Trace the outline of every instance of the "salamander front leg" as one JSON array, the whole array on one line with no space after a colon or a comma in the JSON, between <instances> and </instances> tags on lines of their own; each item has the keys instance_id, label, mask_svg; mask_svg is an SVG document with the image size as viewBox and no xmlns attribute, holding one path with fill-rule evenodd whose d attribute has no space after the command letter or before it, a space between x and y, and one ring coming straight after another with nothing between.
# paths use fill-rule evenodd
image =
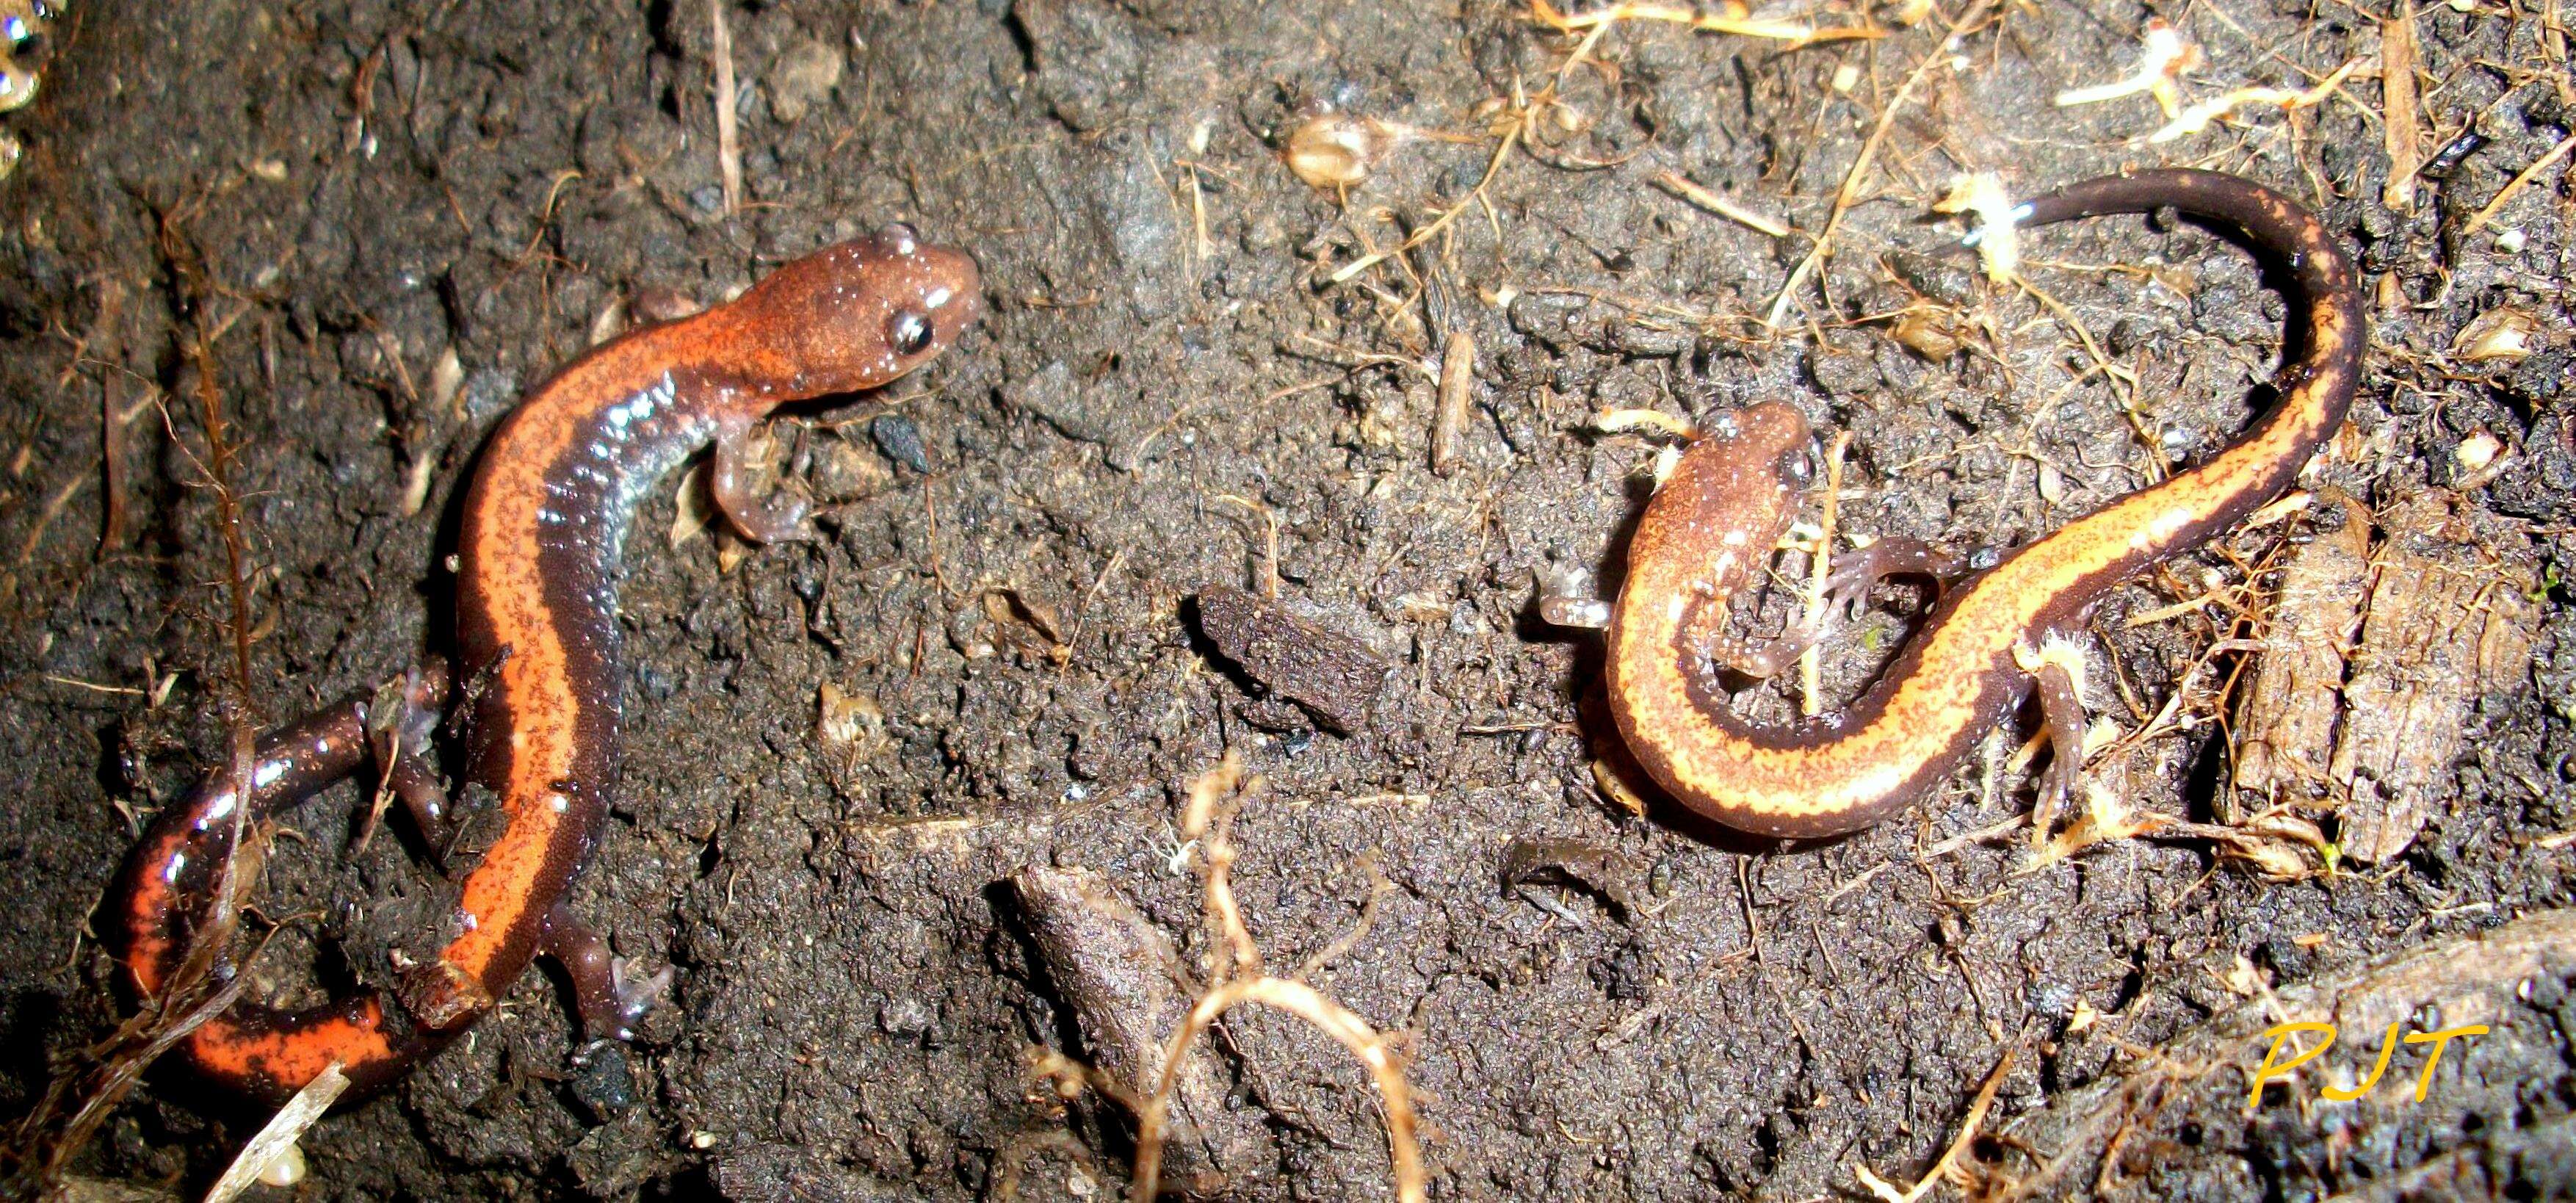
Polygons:
<instances>
[{"instance_id":1,"label":"salamander front leg","mask_svg":"<svg viewBox=\"0 0 2576 1203\"><path fill-rule=\"evenodd\" d=\"M541 934L541 951L561 964L573 988L584 1041L575 1055L574 1094L596 1114L605 1117L621 1113L634 1106L633 1085L625 1050L638 1022L668 993L674 974L669 966L642 980L631 976L630 963L614 956L607 940L574 917L560 902L549 913Z\"/></svg>"},{"instance_id":2,"label":"salamander front leg","mask_svg":"<svg viewBox=\"0 0 2576 1203\"><path fill-rule=\"evenodd\" d=\"M1930 579L1938 592L1958 577L1970 563L1914 538L1892 537L1837 555L1822 587L1827 600L1812 621L1800 622L1769 641L1750 639L1723 630L1724 611L1711 608L1694 633L1711 662L1748 677L1764 680L1777 675L1830 634L1843 619L1864 604L1872 587L1889 577L1914 576Z\"/></svg>"},{"instance_id":3,"label":"salamander front leg","mask_svg":"<svg viewBox=\"0 0 2576 1203\"><path fill-rule=\"evenodd\" d=\"M814 537L807 500L779 487L766 497L754 497L751 485L750 444L753 421L747 417L729 416L720 421L716 435L710 489L719 507L743 536L762 543L802 540Z\"/></svg>"},{"instance_id":4,"label":"salamander front leg","mask_svg":"<svg viewBox=\"0 0 2576 1203\"><path fill-rule=\"evenodd\" d=\"M1925 541L1908 537L1887 537L1836 556L1824 587L1835 608L1852 609L1865 601L1869 590L1882 580L1908 575L1933 582L1935 599L1967 570L1977 566L1975 557L1961 557L1945 552Z\"/></svg>"}]
</instances>

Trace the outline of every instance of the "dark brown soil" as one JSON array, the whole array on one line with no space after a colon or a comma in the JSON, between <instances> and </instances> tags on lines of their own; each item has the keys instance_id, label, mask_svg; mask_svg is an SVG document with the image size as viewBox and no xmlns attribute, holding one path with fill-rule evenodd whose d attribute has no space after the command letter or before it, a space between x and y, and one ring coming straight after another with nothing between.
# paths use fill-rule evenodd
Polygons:
<instances>
[{"instance_id":1,"label":"dark brown soil","mask_svg":"<svg viewBox=\"0 0 2576 1203\"><path fill-rule=\"evenodd\" d=\"M447 642L447 515L480 438L623 297L653 287L715 300L780 260L895 218L975 250L993 309L979 330L893 396L895 418L815 428L795 469L836 504L820 541L753 551L728 570L711 538L670 545L677 479L655 492L630 552L627 772L614 822L575 899L625 955L678 973L641 1043L642 1108L597 1124L562 1081L571 1027L556 979L533 973L467 1041L306 1138L314 1197L986 1198L1015 1163L1027 1199L1119 1189L1128 1137L1087 1103L1069 1115L1029 1073L1033 1049L1080 1050L1008 884L1031 864L1096 870L1198 962L1198 880L1172 863L1180 789L1233 748L1269 782L1234 828L1247 921L1280 972L1354 925L1376 862L1393 884L1366 936L1313 980L1409 1048L1438 1198L1854 1197L1857 1166L1904 1184L1929 1171L2010 1049L1987 1129L2110 1085L2207 1020L2295 984L2570 902L2576 643L2561 579L2576 541L2567 159L2541 170L2475 232L2471 219L2576 122L2563 42L2532 5L2429 6L2418 18L2426 150L2483 138L2401 213L2385 206L2379 10L2270 4L2165 9L2209 55L2185 99L2366 66L2327 102L2151 146L2152 100L2054 108L2057 90L2126 75L2152 12L2129 4L2007 6L1903 98L1828 260L1775 335L1758 325L1809 246L1703 212L1654 182L1670 170L1811 233L1952 12L1809 49L1631 22L1562 76L1564 109L1424 255L1482 356L1454 474L1428 469L1436 340L1395 263L1338 286L1322 278L1466 195L1495 153L1488 122L1555 82L1572 46L1516 6L1060 0L746 4L731 10L746 206L723 215L706 4L77 4L56 29L40 101L0 122L28 145L0 206L0 862L23 893L0 933L0 1111L19 1114L125 1012L86 923L135 826L221 753L225 572L186 337L209 328L251 536L259 720L366 687ZM1615 568L1652 446L1584 428L1605 407L1700 415L1776 397L1853 436L1845 527L1971 546L2020 543L2147 481L2152 454L2067 327L2024 295L1936 279L1971 350L1930 363L1871 320L1916 300L1885 256L1954 231L1927 209L1961 170L1994 169L2017 191L2160 162L2240 171L2316 205L2390 287L2351 435L2317 479L2375 505L2462 481L2461 443L2485 431L2508 456L2470 495L2478 539L2536 545L2544 565L2532 675L2484 698L2428 828L2390 864L2271 879L2206 839L2119 840L2028 873L2027 828L1945 845L2030 810L2025 775L1975 766L1904 817L1836 843L1781 848L1618 808L1594 787L1591 642L1535 621L1540 577ZM2236 1075L2165 1127L2147 1116L2118 1174L2083 1165L2039 1190L2309 1198L2489 1151L2490 1189L2548 1194L2576 1188L2564 950L2524 993L2523 1039L2455 1043L2426 1105L2338 1111L2300 1086L2249 1113ZM2038 280L2140 381L2142 423L2178 458L2212 451L2260 405L2283 313L2244 254L2195 230L2113 219L2032 237ZM1242 1198L1385 1197L1389 1161L1368 1079L1339 1047L1283 1015L1238 1012L1218 1057L1270 1161L1238 1173ZM350 858L352 790L308 807L268 870L278 963L372 966L432 921L437 889L400 838ZM1259 592L1272 574L1296 615L1361 641L1398 670L1349 734L1309 731L1204 641L1182 600L1213 584ZM2236 622L2224 606L2128 625L2274 555L2304 519L2239 534L2107 599L2094 704L2133 732ZM263 1117L154 1078L73 1163L82 1177L200 1192ZM2212 822L2226 766L2225 657L2161 733L2095 767L2135 807ZM1316 101L1468 141L1407 140L1344 198L1299 183L1274 147ZM2537 319L2536 354L2486 362L2453 353L2473 317L2509 305ZM1846 697L1902 635L1907 607L1882 606L1826 673ZM1577 840L1601 855L1506 891L1502 861L1519 837ZM825 683L883 710L855 747L817 737ZM2055 1150L2002 1140L1969 1151L2007 1182ZM123 428L119 473L103 473L101 415L163 397ZM2190 1147L2165 1178L2134 1162ZM123 537L102 549L112 483Z\"/></svg>"}]
</instances>

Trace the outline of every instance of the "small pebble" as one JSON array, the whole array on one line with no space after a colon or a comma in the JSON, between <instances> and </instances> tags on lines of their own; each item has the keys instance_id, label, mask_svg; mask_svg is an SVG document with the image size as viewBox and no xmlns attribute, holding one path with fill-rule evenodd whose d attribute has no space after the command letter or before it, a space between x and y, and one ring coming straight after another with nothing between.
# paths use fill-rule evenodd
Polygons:
<instances>
[{"instance_id":1,"label":"small pebble","mask_svg":"<svg viewBox=\"0 0 2576 1203\"><path fill-rule=\"evenodd\" d=\"M768 80L771 111L783 122L794 123L825 101L841 81L845 59L838 49L822 41L807 39L788 47L773 66Z\"/></svg>"},{"instance_id":2,"label":"small pebble","mask_svg":"<svg viewBox=\"0 0 2576 1203\"><path fill-rule=\"evenodd\" d=\"M931 465L917 425L910 419L899 414L889 413L877 416L870 424L871 437L881 452L896 463L917 473L928 473Z\"/></svg>"}]
</instances>

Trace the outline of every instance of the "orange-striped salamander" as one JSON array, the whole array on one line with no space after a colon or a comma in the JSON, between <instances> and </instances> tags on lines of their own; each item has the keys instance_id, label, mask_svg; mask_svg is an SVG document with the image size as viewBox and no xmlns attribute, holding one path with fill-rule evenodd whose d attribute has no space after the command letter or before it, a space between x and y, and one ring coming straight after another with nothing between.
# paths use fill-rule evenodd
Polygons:
<instances>
[{"instance_id":1,"label":"orange-striped salamander","mask_svg":"<svg viewBox=\"0 0 2576 1203\"><path fill-rule=\"evenodd\" d=\"M460 527L456 685L467 700L465 773L497 796L504 826L467 875L434 954L397 968L390 991L364 991L292 1012L246 1001L193 1031L179 1047L203 1075L267 1103L280 1102L336 1061L359 1092L389 1083L487 1011L540 951L559 958L574 978L586 1042L612 1052L661 984L630 982L601 937L571 919L560 901L596 842L619 777L621 638L616 612L623 549L639 503L659 477L712 443L711 490L731 521L760 541L803 536L802 502L753 496L744 462L753 425L784 402L880 387L942 352L981 311L978 268L965 252L924 244L910 227L898 225L780 266L734 301L680 320L645 327L590 351L528 396L490 439L466 494ZM229 772L219 770L158 817L139 844L105 910L130 985L142 999L158 998L198 933L209 929L216 878L242 824L256 826L373 759L436 849L454 833L426 751L447 676L435 663L384 691L384 703L355 698L270 735L256 750L247 813ZM243 969L220 955L212 964L219 981Z\"/></svg>"},{"instance_id":2,"label":"orange-striped salamander","mask_svg":"<svg viewBox=\"0 0 2576 1203\"><path fill-rule=\"evenodd\" d=\"M2358 384L2369 331L2348 256L2314 216L2278 193L2231 176L2196 170L2153 170L2077 183L2016 209L2016 225L2036 226L2096 215L2171 211L2231 230L2276 264L2292 312L2275 406L2210 461L2124 497L1950 586L1884 676L1844 711L1784 725L1756 725L1734 715L1716 668L1773 669L1814 637L1801 629L1762 655L1727 633L1730 597L1759 575L1796 512L1812 439L1805 418L1784 402L1759 403L1689 448L1638 521L1608 633L1606 691L1619 730L1640 763L1667 792L1689 808L1738 830L1783 837L1833 836L1869 826L1937 785L2037 685L2054 753L2042 786L2042 815L2072 794L2081 757L2080 661L2070 640L2097 599L2145 567L2220 533L2284 490L2343 421ZM1835 566L1829 590L1846 604L1877 575L1942 571L1948 562L1916 543L1886 541Z\"/></svg>"}]
</instances>

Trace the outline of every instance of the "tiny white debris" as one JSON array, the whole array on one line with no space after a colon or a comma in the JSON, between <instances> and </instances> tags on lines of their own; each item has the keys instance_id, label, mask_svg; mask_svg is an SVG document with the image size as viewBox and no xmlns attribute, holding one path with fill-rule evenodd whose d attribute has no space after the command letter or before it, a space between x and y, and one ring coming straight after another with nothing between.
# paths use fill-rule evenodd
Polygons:
<instances>
[{"instance_id":1,"label":"tiny white debris","mask_svg":"<svg viewBox=\"0 0 2576 1203\"><path fill-rule=\"evenodd\" d=\"M2313 106L2334 93L2348 76L2363 63L2360 57L2348 61L2312 88L2302 90L2260 86L2240 88L2188 106L2145 140L2151 144L2160 144L2203 132L2214 122L2226 116L2242 104L2268 104L2287 110Z\"/></svg>"},{"instance_id":2,"label":"tiny white debris","mask_svg":"<svg viewBox=\"0 0 2576 1203\"><path fill-rule=\"evenodd\" d=\"M2539 320L2529 313L2513 307L2498 307L2481 314L2470 321L2453 341L2452 353L2469 362L2517 361L2533 353L2532 339L2539 329Z\"/></svg>"},{"instance_id":3,"label":"tiny white debris","mask_svg":"<svg viewBox=\"0 0 2576 1203\"><path fill-rule=\"evenodd\" d=\"M2014 204L1998 178L1990 172L1980 172L1958 178L1949 194L1933 206L1935 212L1972 214L1978 222L1978 230L1970 236L1989 279L1997 284L2008 283L2018 277L2017 223L2024 212Z\"/></svg>"},{"instance_id":4,"label":"tiny white debris","mask_svg":"<svg viewBox=\"0 0 2576 1203\"><path fill-rule=\"evenodd\" d=\"M262 1185L283 1188L295 1186L306 1177L308 1168L306 1159L298 1144L290 1144L281 1149L256 1178Z\"/></svg>"},{"instance_id":5,"label":"tiny white debris","mask_svg":"<svg viewBox=\"0 0 2576 1203\"><path fill-rule=\"evenodd\" d=\"M1541 598L1539 608L1541 619L1553 626L1575 629L1596 630L1607 628L1613 612L1610 604L1595 598L1568 596L1551 596Z\"/></svg>"},{"instance_id":6,"label":"tiny white debris","mask_svg":"<svg viewBox=\"0 0 2576 1203\"><path fill-rule=\"evenodd\" d=\"M2504 449L2503 444L2493 434L2480 429L2464 440L2455 448L2455 461L2464 471L2472 473L2483 470L2495 462Z\"/></svg>"},{"instance_id":7,"label":"tiny white debris","mask_svg":"<svg viewBox=\"0 0 2576 1203\"><path fill-rule=\"evenodd\" d=\"M2161 17L2148 20L2143 33L2139 66L2130 76L2114 82L2062 91L2053 99L2056 107L2068 107L2103 102L2143 92L2153 92L2169 117L2176 111L2178 102L2172 81L2202 64L2200 47L2186 40L2178 28Z\"/></svg>"},{"instance_id":8,"label":"tiny white debris","mask_svg":"<svg viewBox=\"0 0 2576 1203\"><path fill-rule=\"evenodd\" d=\"M1682 456L1682 450L1679 446L1667 445L1658 450L1656 457L1652 462L1652 478L1655 485L1659 490L1677 467Z\"/></svg>"}]
</instances>

